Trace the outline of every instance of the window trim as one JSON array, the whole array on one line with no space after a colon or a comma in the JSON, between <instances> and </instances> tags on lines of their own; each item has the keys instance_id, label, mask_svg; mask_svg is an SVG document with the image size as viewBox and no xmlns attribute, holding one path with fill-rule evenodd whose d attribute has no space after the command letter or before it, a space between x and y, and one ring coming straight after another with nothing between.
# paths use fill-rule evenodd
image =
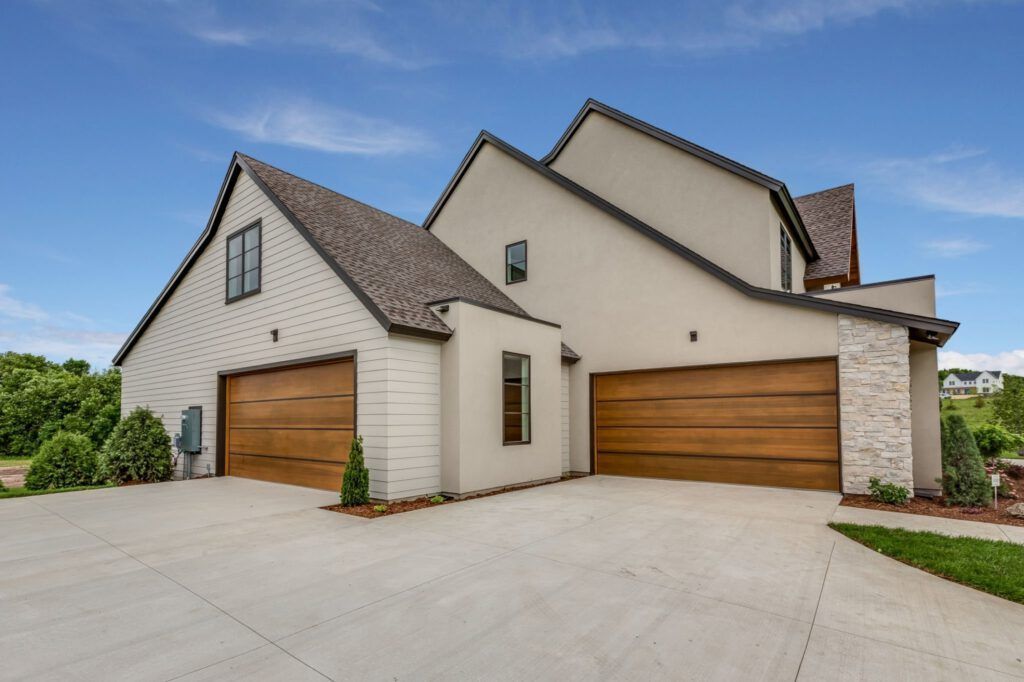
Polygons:
<instances>
[{"instance_id":1,"label":"window trim","mask_svg":"<svg viewBox=\"0 0 1024 682\"><path fill-rule=\"evenodd\" d=\"M505 245L505 257L503 267L505 274L505 285L520 283L528 280L528 252L527 241L526 239ZM523 264L523 275L522 279L514 280L510 280L509 264L509 249L522 244L524 253L522 262Z\"/></svg>"},{"instance_id":2,"label":"window trim","mask_svg":"<svg viewBox=\"0 0 1024 682\"><path fill-rule=\"evenodd\" d=\"M532 420L532 359L530 355L523 354L510 351L502 351L501 354L501 430L502 446L526 445L530 444L532 440L533 425ZM525 358L528 362L529 382L525 385L527 397L527 403L529 407L527 412L510 413L505 411L505 388L506 384L504 374L504 362L506 357L513 357L521 359ZM506 436L505 431L505 418L506 414L525 414L530 418L528 439L524 440L510 441L505 440Z\"/></svg>"},{"instance_id":3,"label":"window trim","mask_svg":"<svg viewBox=\"0 0 1024 682\"><path fill-rule=\"evenodd\" d=\"M227 235L225 239L225 305L260 293L262 289L262 275L264 264L263 250L262 219L257 220ZM256 288L250 291L241 293L233 297L229 294L229 281L228 268L231 257L228 245L232 239L254 228L257 230L259 241L259 255L258 280ZM242 250L243 266L242 278L244 287L244 237Z\"/></svg>"},{"instance_id":4,"label":"window trim","mask_svg":"<svg viewBox=\"0 0 1024 682\"><path fill-rule=\"evenodd\" d=\"M784 224L780 223L780 288L786 292L792 293L793 289L793 271L792 238L789 233ZM789 280L787 287L787 275Z\"/></svg>"}]
</instances>

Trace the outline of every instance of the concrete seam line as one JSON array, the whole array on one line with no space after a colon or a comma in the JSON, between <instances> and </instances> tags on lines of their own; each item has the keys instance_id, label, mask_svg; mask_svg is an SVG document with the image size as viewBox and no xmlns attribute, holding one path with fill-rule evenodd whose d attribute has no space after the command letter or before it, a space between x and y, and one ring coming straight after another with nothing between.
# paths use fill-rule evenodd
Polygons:
<instances>
[{"instance_id":1,"label":"concrete seam line","mask_svg":"<svg viewBox=\"0 0 1024 682\"><path fill-rule=\"evenodd\" d=\"M814 628L817 615L827 580L832 558L837 542L833 541L821 586L813 617L808 632L807 639L805 644L794 680L798 680Z\"/></svg>"}]
</instances>

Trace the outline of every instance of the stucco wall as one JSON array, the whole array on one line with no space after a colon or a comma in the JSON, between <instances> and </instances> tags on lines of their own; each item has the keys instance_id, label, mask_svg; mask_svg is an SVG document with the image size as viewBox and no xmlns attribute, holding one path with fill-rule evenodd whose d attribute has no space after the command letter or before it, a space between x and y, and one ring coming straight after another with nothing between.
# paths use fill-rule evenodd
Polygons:
<instances>
[{"instance_id":1,"label":"stucco wall","mask_svg":"<svg viewBox=\"0 0 1024 682\"><path fill-rule=\"evenodd\" d=\"M454 335L442 348L442 488L445 493L462 494L504 486L558 477L562 471L562 410L561 333L558 328L465 303L450 303L448 312L439 314L454 331ZM527 444L503 445L502 354L506 351L530 356L531 439Z\"/></svg>"},{"instance_id":2,"label":"stucco wall","mask_svg":"<svg viewBox=\"0 0 1024 682\"><path fill-rule=\"evenodd\" d=\"M440 489L440 343L389 336L371 314L245 173L241 174L229 199L218 232L122 363L122 410L125 415L138 404L148 406L161 417L169 434L180 432L180 410L192 405L203 406L203 453L194 459L193 475L216 470L217 372L352 350L357 350L357 429L365 438L366 461L371 473L371 492L375 497L394 498L436 492ZM259 294L225 305L225 235L262 218L263 254L262 290ZM279 342L273 342L269 330L279 329Z\"/></svg>"},{"instance_id":3,"label":"stucco wall","mask_svg":"<svg viewBox=\"0 0 1024 682\"><path fill-rule=\"evenodd\" d=\"M921 494L928 495L937 494L942 486L936 482L941 476L941 454L940 403L938 383L937 348L933 345L916 342L910 342L910 367L912 423L913 473L915 489Z\"/></svg>"},{"instance_id":4,"label":"stucco wall","mask_svg":"<svg viewBox=\"0 0 1024 682\"><path fill-rule=\"evenodd\" d=\"M928 277L923 279L862 287L842 288L815 294L815 298L820 298L846 302L873 307L933 317L936 315L935 278Z\"/></svg>"},{"instance_id":5,"label":"stucco wall","mask_svg":"<svg viewBox=\"0 0 1024 682\"><path fill-rule=\"evenodd\" d=\"M571 470L570 455L570 444L571 440L570 429L570 365L567 363L563 363L561 369L561 391L560 395L561 407L561 463L563 473Z\"/></svg>"},{"instance_id":6,"label":"stucco wall","mask_svg":"<svg viewBox=\"0 0 1024 682\"><path fill-rule=\"evenodd\" d=\"M836 314L751 299L582 200L491 145L485 144L434 222L431 231L534 316L561 323L563 340L583 357L571 370L570 403L570 462L572 470L589 471L589 376L591 372L836 355L838 345ZM504 279L504 245L523 239L528 240L528 281L506 285ZM759 212L761 229L769 210L765 203ZM698 331L699 342L690 343L689 331Z\"/></svg>"}]
</instances>

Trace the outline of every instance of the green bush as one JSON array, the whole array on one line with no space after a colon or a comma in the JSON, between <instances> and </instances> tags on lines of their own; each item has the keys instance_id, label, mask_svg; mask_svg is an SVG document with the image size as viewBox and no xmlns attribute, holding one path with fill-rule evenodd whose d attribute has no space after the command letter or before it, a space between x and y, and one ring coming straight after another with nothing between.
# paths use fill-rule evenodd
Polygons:
<instances>
[{"instance_id":1,"label":"green bush","mask_svg":"<svg viewBox=\"0 0 1024 682\"><path fill-rule=\"evenodd\" d=\"M439 495L436 495L428 499L433 504L438 504L442 503L446 500L443 496Z\"/></svg>"},{"instance_id":2,"label":"green bush","mask_svg":"<svg viewBox=\"0 0 1024 682\"><path fill-rule=\"evenodd\" d=\"M901 505L905 504L909 496L909 492L905 487L892 483L882 483L879 478L872 477L869 481L869 489L871 498L876 501L893 505Z\"/></svg>"},{"instance_id":3,"label":"green bush","mask_svg":"<svg viewBox=\"0 0 1024 682\"><path fill-rule=\"evenodd\" d=\"M115 482L136 481L152 482L168 480L172 472L171 441L161 421L147 407L137 407L116 425L103 447L100 460L102 471L105 477Z\"/></svg>"},{"instance_id":4,"label":"green bush","mask_svg":"<svg viewBox=\"0 0 1024 682\"><path fill-rule=\"evenodd\" d=\"M369 503L369 472L364 463L363 446L363 438L353 438L348 460L343 476L340 498L342 506L354 506Z\"/></svg>"},{"instance_id":5,"label":"green bush","mask_svg":"<svg viewBox=\"0 0 1024 682\"><path fill-rule=\"evenodd\" d=\"M1009 375L1004 375L1004 387L993 399L993 412L999 423L1013 433L1024 435L1024 377Z\"/></svg>"},{"instance_id":6,"label":"green bush","mask_svg":"<svg viewBox=\"0 0 1024 682\"><path fill-rule=\"evenodd\" d=\"M40 490L92 485L99 480L98 458L92 442L85 435L60 431L42 445L34 456L25 479L25 487L30 490Z\"/></svg>"},{"instance_id":7,"label":"green bush","mask_svg":"<svg viewBox=\"0 0 1024 682\"><path fill-rule=\"evenodd\" d=\"M973 429L973 435L981 455L985 458L996 458L1007 452L1015 452L1024 447L1024 437L1012 433L999 424L983 424Z\"/></svg>"},{"instance_id":8,"label":"green bush","mask_svg":"<svg viewBox=\"0 0 1024 682\"><path fill-rule=\"evenodd\" d=\"M378 504L373 507L373 511L377 513L386 513L388 510L388 506L385 504Z\"/></svg>"},{"instance_id":9,"label":"green bush","mask_svg":"<svg viewBox=\"0 0 1024 682\"><path fill-rule=\"evenodd\" d=\"M984 398L980 394L974 399L973 406L979 409L984 408L985 404Z\"/></svg>"},{"instance_id":10,"label":"green bush","mask_svg":"<svg viewBox=\"0 0 1024 682\"><path fill-rule=\"evenodd\" d=\"M946 503L950 505L967 506L979 506L987 504L991 499L991 491L988 478L980 452L966 420L961 415L949 415L942 423L942 460L943 474L941 481Z\"/></svg>"}]
</instances>

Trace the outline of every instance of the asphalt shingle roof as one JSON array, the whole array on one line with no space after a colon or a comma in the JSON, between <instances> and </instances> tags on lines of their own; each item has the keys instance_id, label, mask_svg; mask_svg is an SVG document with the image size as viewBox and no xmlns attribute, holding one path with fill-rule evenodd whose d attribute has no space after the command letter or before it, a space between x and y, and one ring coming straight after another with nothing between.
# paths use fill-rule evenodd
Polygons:
<instances>
[{"instance_id":1,"label":"asphalt shingle roof","mask_svg":"<svg viewBox=\"0 0 1024 682\"><path fill-rule=\"evenodd\" d=\"M807 264L805 279L813 279L842 276L850 273L851 253L854 225L854 184L848 184L795 198L794 201L820 259Z\"/></svg>"}]
</instances>

